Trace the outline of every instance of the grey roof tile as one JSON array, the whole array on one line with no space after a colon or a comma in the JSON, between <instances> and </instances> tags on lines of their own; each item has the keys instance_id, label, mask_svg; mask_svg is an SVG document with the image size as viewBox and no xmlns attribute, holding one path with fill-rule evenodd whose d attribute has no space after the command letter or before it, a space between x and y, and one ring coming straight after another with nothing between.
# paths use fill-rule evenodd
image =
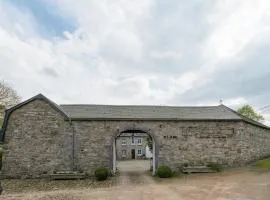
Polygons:
<instances>
[{"instance_id":1,"label":"grey roof tile","mask_svg":"<svg viewBox=\"0 0 270 200\"><path fill-rule=\"evenodd\" d=\"M156 120L160 119L177 120L202 120L206 119L211 120L240 120L241 117L222 106L196 107L183 107L161 106L129 106L107 105L61 105L62 109L73 119L139 119L151 119Z\"/></svg>"},{"instance_id":2,"label":"grey roof tile","mask_svg":"<svg viewBox=\"0 0 270 200\"><path fill-rule=\"evenodd\" d=\"M269 127L259 122L249 119L233 110L225 105L213 106L188 106L184 107L168 106L151 106L129 105L109 105L79 104L60 105L63 111L73 120L100 120L104 119L109 120L238 120L242 120L248 123L259 126L265 128L270 129Z\"/></svg>"}]
</instances>

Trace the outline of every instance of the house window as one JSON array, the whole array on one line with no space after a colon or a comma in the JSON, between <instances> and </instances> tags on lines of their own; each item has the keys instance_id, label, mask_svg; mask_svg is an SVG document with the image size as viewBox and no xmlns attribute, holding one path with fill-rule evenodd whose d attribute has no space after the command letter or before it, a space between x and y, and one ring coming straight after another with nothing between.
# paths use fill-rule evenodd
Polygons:
<instances>
[{"instance_id":1,"label":"house window","mask_svg":"<svg viewBox=\"0 0 270 200\"><path fill-rule=\"evenodd\" d=\"M122 157L126 157L126 150L122 150Z\"/></svg>"},{"instance_id":2,"label":"house window","mask_svg":"<svg viewBox=\"0 0 270 200\"><path fill-rule=\"evenodd\" d=\"M142 143L142 138L138 138L138 139L137 141L140 146Z\"/></svg>"},{"instance_id":3,"label":"house window","mask_svg":"<svg viewBox=\"0 0 270 200\"><path fill-rule=\"evenodd\" d=\"M132 138L132 144L135 144L135 141L133 135Z\"/></svg>"},{"instance_id":4,"label":"house window","mask_svg":"<svg viewBox=\"0 0 270 200\"><path fill-rule=\"evenodd\" d=\"M122 139L122 145L126 145L126 139Z\"/></svg>"},{"instance_id":5,"label":"house window","mask_svg":"<svg viewBox=\"0 0 270 200\"><path fill-rule=\"evenodd\" d=\"M137 152L138 156L141 156L142 154L142 150L140 149L139 148Z\"/></svg>"}]
</instances>

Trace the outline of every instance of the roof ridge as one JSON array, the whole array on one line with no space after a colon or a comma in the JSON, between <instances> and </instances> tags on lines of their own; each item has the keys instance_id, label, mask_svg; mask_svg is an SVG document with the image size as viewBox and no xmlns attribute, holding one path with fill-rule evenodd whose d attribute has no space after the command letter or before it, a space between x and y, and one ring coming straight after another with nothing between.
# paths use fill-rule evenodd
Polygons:
<instances>
[{"instance_id":1,"label":"roof ridge","mask_svg":"<svg viewBox=\"0 0 270 200\"><path fill-rule=\"evenodd\" d=\"M215 106L214 105L212 106L184 106L168 105L131 105L129 104L125 105L121 105L105 104L59 104L59 106L106 106L123 107L163 107L180 108L214 108L219 107L219 105Z\"/></svg>"}]
</instances>

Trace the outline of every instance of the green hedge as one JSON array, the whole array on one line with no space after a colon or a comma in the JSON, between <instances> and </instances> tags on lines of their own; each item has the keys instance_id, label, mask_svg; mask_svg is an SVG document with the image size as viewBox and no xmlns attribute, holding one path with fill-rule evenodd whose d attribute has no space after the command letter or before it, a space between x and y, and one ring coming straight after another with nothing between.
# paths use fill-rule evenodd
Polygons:
<instances>
[{"instance_id":1,"label":"green hedge","mask_svg":"<svg viewBox=\"0 0 270 200\"><path fill-rule=\"evenodd\" d=\"M158 177L163 178L167 178L172 177L173 173L170 167L169 167L165 165L161 165L163 166L159 166L157 170L157 173L156 173Z\"/></svg>"},{"instance_id":2,"label":"green hedge","mask_svg":"<svg viewBox=\"0 0 270 200\"><path fill-rule=\"evenodd\" d=\"M109 175L109 171L108 168L102 167L100 167L95 170L95 175L96 179L100 181L105 180L107 179Z\"/></svg>"}]
</instances>

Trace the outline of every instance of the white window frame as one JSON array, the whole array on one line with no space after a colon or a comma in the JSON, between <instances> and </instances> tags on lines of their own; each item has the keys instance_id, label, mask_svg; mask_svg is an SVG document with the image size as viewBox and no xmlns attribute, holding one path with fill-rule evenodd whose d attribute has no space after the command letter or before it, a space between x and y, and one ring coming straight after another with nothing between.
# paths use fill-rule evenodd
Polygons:
<instances>
[{"instance_id":1,"label":"white window frame","mask_svg":"<svg viewBox=\"0 0 270 200\"><path fill-rule=\"evenodd\" d=\"M136 144L134 135L132 138L131 136L131 144L134 145Z\"/></svg>"},{"instance_id":2,"label":"white window frame","mask_svg":"<svg viewBox=\"0 0 270 200\"><path fill-rule=\"evenodd\" d=\"M126 145L126 139L122 139L122 144L121 142L122 146L124 146Z\"/></svg>"},{"instance_id":3,"label":"white window frame","mask_svg":"<svg viewBox=\"0 0 270 200\"><path fill-rule=\"evenodd\" d=\"M142 149L138 149L137 151L137 155L140 156L142 156ZM139 152L140 152L140 153L139 154Z\"/></svg>"},{"instance_id":4,"label":"white window frame","mask_svg":"<svg viewBox=\"0 0 270 200\"><path fill-rule=\"evenodd\" d=\"M137 140L137 144L140 145L142 145L142 138L138 138ZM140 142L139 143L139 141L140 141Z\"/></svg>"},{"instance_id":5,"label":"white window frame","mask_svg":"<svg viewBox=\"0 0 270 200\"><path fill-rule=\"evenodd\" d=\"M122 150L121 153L122 153L122 157L126 157L127 155L127 150ZM123 153L124 152L126 153Z\"/></svg>"}]
</instances>

